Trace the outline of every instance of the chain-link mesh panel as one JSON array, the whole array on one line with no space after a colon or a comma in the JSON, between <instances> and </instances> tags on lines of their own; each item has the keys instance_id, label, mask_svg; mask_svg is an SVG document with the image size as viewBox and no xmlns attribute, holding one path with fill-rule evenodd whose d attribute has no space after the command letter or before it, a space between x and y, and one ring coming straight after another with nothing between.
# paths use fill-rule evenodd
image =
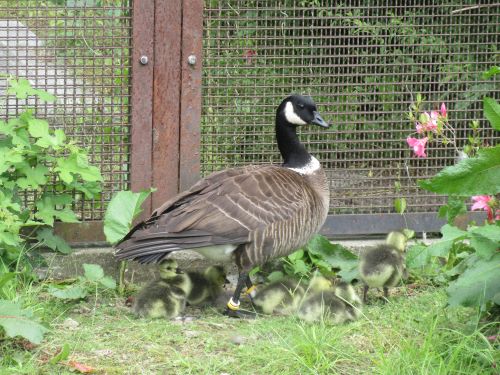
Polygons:
<instances>
[{"instance_id":1,"label":"chain-link mesh panel","mask_svg":"<svg viewBox=\"0 0 500 375\"><path fill-rule=\"evenodd\" d=\"M470 121L480 119L481 136L489 145L499 139L483 119L482 96L499 97L498 81L483 78L482 73L498 61L500 7L476 1L444 1L438 6L435 1L379 1L355 0L336 2L325 0L281 1L231 1L206 1L204 15L203 108L202 121L202 171L204 175L227 167L255 163L280 163L280 158L274 139L275 109L284 97L292 93L301 93L313 96L320 111L333 125L328 131L311 128L302 131L301 138L327 170L331 181L331 213L381 213L394 212L394 198L406 197L409 212L434 212L444 199L417 188L416 180L434 175L441 167L455 163L456 153L452 145L430 144L425 160L415 158L406 143L406 138L415 131L415 126L406 118L409 106L419 93L426 97L426 110L437 109L441 101L447 104L451 125L455 128L457 147L464 147L470 132Z\"/></svg>"},{"instance_id":2,"label":"chain-link mesh panel","mask_svg":"<svg viewBox=\"0 0 500 375\"><path fill-rule=\"evenodd\" d=\"M47 105L35 101L27 104L35 108L37 116L47 118L53 126L64 129L69 138L88 149L90 161L101 169L104 178L103 191L99 198L91 201L79 197L75 210L83 220L101 220L107 203L115 191L128 188L129 178L130 82L129 78L131 35L131 0L89 0L83 1L49 0L0 0L0 73L27 78L35 88L47 90L59 98L55 105ZM10 97L2 102L1 117L18 115L27 102ZM0 96L5 97L6 80L2 79L0 86ZM34 198L28 194L27 199Z\"/></svg>"}]
</instances>

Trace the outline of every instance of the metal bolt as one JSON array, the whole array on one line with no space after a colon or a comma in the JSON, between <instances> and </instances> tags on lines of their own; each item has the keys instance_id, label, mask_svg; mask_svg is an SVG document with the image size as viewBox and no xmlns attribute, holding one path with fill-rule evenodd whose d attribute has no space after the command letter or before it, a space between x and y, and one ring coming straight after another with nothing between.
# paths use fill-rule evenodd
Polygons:
<instances>
[{"instance_id":1,"label":"metal bolt","mask_svg":"<svg viewBox=\"0 0 500 375\"><path fill-rule=\"evenodd\" d=\"M148 56L144 55L142 56L141 56L139 60L142 65L144 65L148 64Z\"/></svg>"},{"instance_id":2,"label":"metal bolt","mask_svg":"<svg viewBox=\"0 0 500 375\"><path fill-rule=\"evenodd\" d=\"M192 55L188 56L188 64L191 65L195 65L196 63L196 57L195 55Z\"/></svg>"}]
</instances>

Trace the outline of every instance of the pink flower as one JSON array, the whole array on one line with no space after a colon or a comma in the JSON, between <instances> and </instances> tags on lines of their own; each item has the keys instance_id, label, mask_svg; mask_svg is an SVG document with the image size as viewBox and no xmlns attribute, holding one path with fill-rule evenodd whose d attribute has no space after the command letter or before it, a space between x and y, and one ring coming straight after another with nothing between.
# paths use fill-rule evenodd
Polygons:
<instances>
[{"instance_id":1,"label":"pink flower","mask_svg":"<svg viewBox=\"0 0 500 375\"><path fill-rule=\"evenodd\" d=\"M440 113L442 117L446 118L447 116L447 109L445 103L442 103L440 109Z\"/></svg>"},{"instance_id":2,"label":"pink flower","mask_svg":"<svg viewBox=\"0 0 500 375\"><path fill-rule=\"evenodd\" d=\"M425 151L425 147L428 140L428 137L427 137L420 139L409 137L408 136L407 141L408 145L412 148L414 152L417 157L426 157Z\"/></svg>"},{"instance_id":3,"label":"pink flower","mask_svg":"<svg viewBox=\"0 0 500 375\"><path fill-rule=\"evenodd\" d=\"M425 112L424 113L421 117L422 122L416 122L416 130L418 134L420 134L427 131L437 132L437 123L438 117L439 115L437 111L431 111L431 113Z\"/></svg>"},{"instance_id":4,"label":"pink flower","mask_svg":"<svg viewBox=\"0 0 500 375\"><path fill-rule=\"evenodd\" d=\"M487 215L488 221L492 222L493 220L493 212L492 208L489 203L490 203L493 198L491 196L485 195L481 195L479 196L473 196L471 197L474 203L471 208L471 210L483 210L487 212Z\"/></svg>"}]
</instances>

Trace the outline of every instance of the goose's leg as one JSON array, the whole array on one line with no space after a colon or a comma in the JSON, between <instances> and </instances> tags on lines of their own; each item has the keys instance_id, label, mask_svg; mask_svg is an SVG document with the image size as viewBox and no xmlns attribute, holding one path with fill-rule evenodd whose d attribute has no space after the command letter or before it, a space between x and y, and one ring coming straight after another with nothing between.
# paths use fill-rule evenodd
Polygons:
<instances>
[{"instance_id":1,"label":"goose's leg","mask_svg":"<svg viewBox=\"0 0 500 375\"><path fill-rule=\"evenodd\" d=\"M363 295L363 303L367 304L367 294L369 287L369 286L365 284L364 286Z\"/></svg>"},{"instance_id":2,"label":"goose's leg","mask_svg":"<svg viewBox=\"0 0 500 375\"><path fill-rule=\"evenodd\" d=\"M384 295L384 302L385 304L388 300L388 289L387 287L383 287Z\"/></svg>"},{"instance_id":3,"label":"goose's leg","mask_svg":"<svg viewBox=\"0 0 500 375\"><path fill-rule=\"evenodd\" d=\"M232 298L228 302L224 314L231 317L242 318L254 318L255 314L249 311L244 311L240 310L240 299L241 293L246 284L247 280L249 277L247 272L240 272L239 275L237 285L234 293Z\"/></svg>"},{"instance_id":4,"label":"goose's leg","mask_svg":"<svg viewBox=\"0 0 500 375\"><path fill-rule=\"evenodd\" d=\"M256 292L256 288L254 284L252 282L249 276L247 276L246 281L245 281L247 289L245 293L247 294L252 304L253 305L254 305L253 300L254 295L255 297Z\"/></svg>"}]
</instances>

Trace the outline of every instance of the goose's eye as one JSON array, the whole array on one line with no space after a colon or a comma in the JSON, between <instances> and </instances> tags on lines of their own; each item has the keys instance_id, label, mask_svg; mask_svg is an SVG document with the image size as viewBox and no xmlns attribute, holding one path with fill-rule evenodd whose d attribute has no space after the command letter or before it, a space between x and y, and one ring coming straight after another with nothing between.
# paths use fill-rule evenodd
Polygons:
<instances>
[{"instance_id":1,"label":"goose's eye","mask_svg":"<svg viewBox=\"0 0 500 375\"><path fill-rule=\"evenodd\" d=\"M304 109L305 105L304 107L304 104L298 104L298 106L300 109Z\"/></svg>"}]
</instances>

